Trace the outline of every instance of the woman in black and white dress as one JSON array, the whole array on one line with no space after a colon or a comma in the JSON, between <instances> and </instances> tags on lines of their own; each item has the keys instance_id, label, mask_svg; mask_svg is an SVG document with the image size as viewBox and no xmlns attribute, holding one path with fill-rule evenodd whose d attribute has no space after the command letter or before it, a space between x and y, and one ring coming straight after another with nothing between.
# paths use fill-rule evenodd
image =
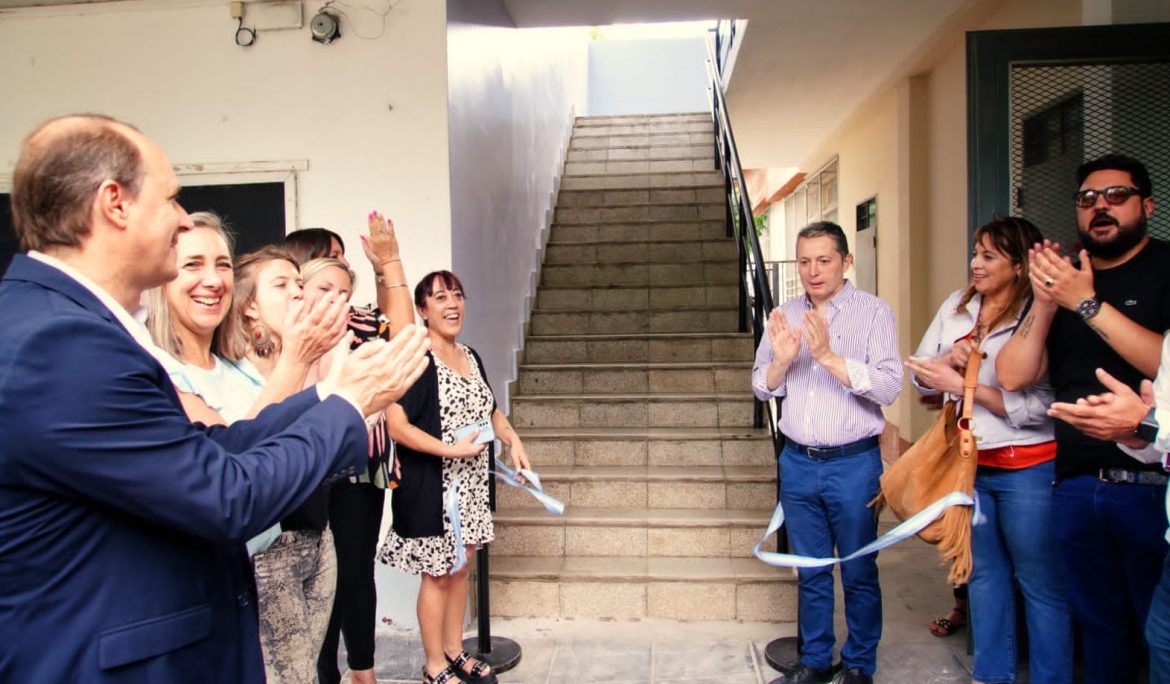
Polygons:
<instances>
[{"instance_id":1,"label":"woman in black and white dress","mask_svg":"<svg viewBox=\"0 0 1170 684\"><path fill-rule=\"evenodd\" d=\"M390 432L399 449L401 480L391 499L394 523L380 551L381 560L405 572L422 575L417 611L426 659L422 680L427 684L444 684L457 679L478 684L491 684L497 678L487 665L470 657L462 648L464 615L467 601L469 567L475 548L494 539L488 496L488 444L477 442L478 430L456 436L460 429L490 420L494 434L509 448L515 468L530 468L523 445L505 416L497 408L478 353L455 340L464 323L464 296L461 281L447 270L426 275L415 289L415 305L429 331L431 364L411 389L386 411ZM445 510L444 502L449 494L457 494L457 510ZM467 562L456 567L461 552Z\"/></svg>"}]
</instances>

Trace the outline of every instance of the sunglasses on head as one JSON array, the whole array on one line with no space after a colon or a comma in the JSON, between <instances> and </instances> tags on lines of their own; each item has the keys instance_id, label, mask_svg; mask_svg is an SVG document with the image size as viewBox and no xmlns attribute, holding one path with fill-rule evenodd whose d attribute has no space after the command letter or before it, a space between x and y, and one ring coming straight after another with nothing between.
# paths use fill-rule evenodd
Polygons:
<instances>
[{"instance_id":1,"label":"sunglasses on head","mask_svg":"<svg viewBox=\"0 0 1170 684\"><path fill-rule=\"evenodd\" d=\"M1134 195L1138 195L1140 191L1134 187L1117 185L1101 189L1086 189L1078 191L1073 196L1077 207L1084 208L1090 208L1096 205L1098 198L1103 196L1108 205L1119 205L1124 203Z\"/></svg>"}]
</instances>

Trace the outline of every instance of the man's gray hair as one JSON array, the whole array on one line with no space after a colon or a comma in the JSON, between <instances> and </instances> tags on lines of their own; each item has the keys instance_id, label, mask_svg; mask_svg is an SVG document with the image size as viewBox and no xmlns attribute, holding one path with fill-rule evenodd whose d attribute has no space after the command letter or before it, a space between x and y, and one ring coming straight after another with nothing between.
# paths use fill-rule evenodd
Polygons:
<instances>
[{"instance_id":1,"label":"man's gray hair","mask_svg":"<svg viewBox=\"0 0 1170 684\"><path fill-rule=\"evenodd\" d=\"M834 242L837 250L843 258L849 255L847 239L841 227L833 222L825 221L819 221L810 224L800 230L797 236L798 240L802 238L812 238L824 236L830 237Z\"/></svg>"}]
</instances>

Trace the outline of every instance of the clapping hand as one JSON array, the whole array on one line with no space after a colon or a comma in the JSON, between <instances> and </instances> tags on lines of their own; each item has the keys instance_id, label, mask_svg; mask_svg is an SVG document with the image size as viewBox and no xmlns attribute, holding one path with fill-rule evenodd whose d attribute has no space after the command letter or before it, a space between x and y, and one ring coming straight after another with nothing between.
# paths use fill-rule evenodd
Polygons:
<instances>
[{"instance_id":1,"label":"clapping hand","mask_svg":"<svg viewBox=\"0 0 1170 684\"><path fill-rule=\"evenodd\" d=\"M774 357L774 361L784 366L790 365L799 351L801 342L801 332L799 328L789 329L785 315L778 309L773 309L769 316L767 331Z\"/></svg>"},{"instance_id":2,"label":"clapping hand","mask_svg":"<svg viewBox=\"0 0 1170 684\"><path fill-rule=\"evenodd\" d=\"M908 357L905 362L905 367L912 372L919 384L925 387L958 396L964 393L964 377L949 363L949 354L936 358Z\"/></svg>"},{"instance_id":3,"label":"clapping hand","mask_svg":"<svg viewBox=\"0 0 1170 684\"><path fill-rule=\"evenodd\" d=\"M1105 393L1083 397L1074 403L1060 402L1053 403L1048 412L1051 417L1065 421L1086 435L1098 439L1117 442L1137 449L1147 444L1134 436L1134 430L1155 403L1152 383L1148 380L1142 380L1140 395L1102 369L1097 369L1096 373L1099 380L1107 389Z\"/></svg>"},{"instance_id":4,"label":"clapping hand","mask_svg":"<svg viewBox=\"0 0 1170 684\"><path fill-rule=\"evenodd\" d=\"M306 306L303 299L297 299L290 302L284 321L285 333L282 337L282 356L288 355L294 360L309 366L335 346L345 336L348 317L348 300L331 292L320 298L312 306Z\"/></svg>"},{"instance_id":5,"label":"clapping hand","mask_svg":"<svg viewBox=\"0 0 1170 684\"><path fill-rule=\"evenodd\" d=\"M1088 252L1083 249L1080 253L1080 262L1079 267L1073 265L1069 258L1058 253L1059 245L1045 241L1044 245L1032 249L1029 256L1029 271L1034 293L1038 301L1051 301L1066 309L1075 310L1080 302L1095 295L1093 274Z\"/></svg>"},{"instance_id":6,"label":"clapping hand","mask_svg":"<svg viewBox=\"0 0 1170 684\"><path fill-rule=\"evenodd\" d=\"M803 336L808 345L809 351L814 360L823 366L829 355L833 354L830 344L830 335L827 321L823 315L815 311L806 311L803 318L804 323Z\"/></svg>"},{"instance_id":7,"label":"clapping hand","mask_svg":"<svg viewBox=\"0 0 1170 684\"><path fill-rule=\"evenodd\" d=\"M348 399L367 416L383 410L391 403L398 400L415 382L430 362L425 355L430 347L425 328L409 324L388 342L378 339L366 342L347 355L342 362L335 364L336 371L330 375L323 390L325 394L336 393Z\"/></svg>"},{"instance_id":8,"label":"clapping hand","mask_svg":"<svg viewBox=\"0 0 1170 684\"><path fill-rule=\"evenodd\" d=\"M964 338L957 341L952 347L945 357L946 361L953 369L961 370L966 368L971 353L975 348L975 344L969 339ZM913 359L916 357L909 357Z\"/></svg>"}]
</instances>

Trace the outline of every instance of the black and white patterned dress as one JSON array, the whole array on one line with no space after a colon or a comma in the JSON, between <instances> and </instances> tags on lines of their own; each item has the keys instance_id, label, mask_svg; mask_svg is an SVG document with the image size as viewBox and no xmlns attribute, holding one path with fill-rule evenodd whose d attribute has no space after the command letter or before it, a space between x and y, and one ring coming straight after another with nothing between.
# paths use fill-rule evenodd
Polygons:
<instances>
[{"instance_id":1,"label":"black and white patterned dress","mask_svg":"<svg viewBox=\"0 0 1170 684\"><path fill-rule=\"evenodd\" d=\"M443 443L455 444L454 431L466 425L490 419L494 405L493 396L468 348L457 343L458 350L467 358L469 374L465 377L445 364L437 355L433 355L438 378L439 398ZM493 541L494 532L489 504L487 446L474 458L442 458L442 485L444 497L453 485L458 487L462 540L464 544L476 546ZM393 528L388 532L379 555L382 561L400 570L413 574L443 575L449 572L455 560L455 546L449 517L443 512L443 534L439 536L401 537Z\"/></svg>"}]
</instances>

